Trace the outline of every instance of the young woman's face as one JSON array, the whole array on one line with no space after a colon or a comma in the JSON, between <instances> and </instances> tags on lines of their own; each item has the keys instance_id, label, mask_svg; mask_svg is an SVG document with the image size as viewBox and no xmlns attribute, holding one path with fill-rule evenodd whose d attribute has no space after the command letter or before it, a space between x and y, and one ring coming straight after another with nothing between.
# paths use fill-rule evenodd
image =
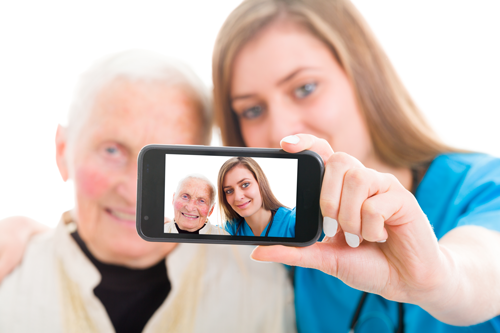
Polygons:
<instances>
[{"instance_id":1,"label":"young woman's face","mask_svg":"<svg viewBox=\"0 0 500 333\"><path fill-rule=\"evenodd\" d=\"M371 143L366 125L357 106L352 86L330 49L322 42L306 30L294 23L282 21L274 23L267 27L246 44L237 55L232 70L231 104L239 119L241 131L246 145L252 147L279 147L280 140L286 136L299 133L308 133L327 140L335 151L342 151L354 156L363 162L372 151Z\"/></svg>"},{"instance_id":2,"label":"young woman's face","mask_svg":"<svg viewBox=\"0 0 500 333\"><path fill-rule=\"evenodd\" d=\"M232 208L241 216L245 218L251 216L259 210L262 206L262 199L258 183L252 173L245 167L241 165L236 166L226 173L223 182L223 190L227 201Z\"/></svg>"}]
</instances>

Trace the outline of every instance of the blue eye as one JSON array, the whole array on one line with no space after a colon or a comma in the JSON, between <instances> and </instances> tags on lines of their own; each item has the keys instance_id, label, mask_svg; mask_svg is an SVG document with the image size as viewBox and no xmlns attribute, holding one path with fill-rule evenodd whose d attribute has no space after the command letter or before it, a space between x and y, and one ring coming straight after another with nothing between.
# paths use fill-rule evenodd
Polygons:
<instances>
[{"instance_id":1,"label":"blue eye","mask_svg":"<svg viewBox=\"0 0 500 333\"><path fill-rule=\"evenodd\" d=\"M105 148L106 153L113 155L117 153L118 153L118 149L116 147L112 146L109 146Z\"/></svg>"},{"instance_id":2,"label":"blue eye","mask_svg":"<svg viewBox=\"0 0 500 333\"><path fill-rule=\"evenodd\" d=\"M246 188L251 185L250 184L250 183L247 182L247 183L242 184L242 188Z\"/></svg>"},{"instance_id":3,"label":"blue eye","mask_svg":"<svg viewBox=\"0 0 500 333\"><path fill-rule=\"evenodd\" d=\"M317 86L317 84L315 83L309 83L295 89L294 92L295 96L300 99L301 99L309 95L313 92L314 92Z\"/></svg>"},{"instance_id":4,"label":"blue eye","mask_svg":"<svg viewBox=\"0 0 500 333\"><path fill-rule=\"evenodd\" d=\"M233 193L233 190L231 189L225 191L226 194L230 194Z\"/></svg>"},{"instance_id":5,"label":"blue eye","mask_svg":"<svg viewBox=\"0 0 500 333\"><path fill-rule=\"evenodd\" d=\"M259 117L263 112L263 108L260 106L254 106L252 107L247 109L242 112L241 116L244 118L249 119L253 119Z\"/></svg>"}]
</instances>

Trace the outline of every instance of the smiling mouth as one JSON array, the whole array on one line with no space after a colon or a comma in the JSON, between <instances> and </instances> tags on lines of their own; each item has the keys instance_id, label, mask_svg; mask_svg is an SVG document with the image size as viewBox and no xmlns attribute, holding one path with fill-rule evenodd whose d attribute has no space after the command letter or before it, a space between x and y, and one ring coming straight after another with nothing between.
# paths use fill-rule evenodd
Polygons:
<instances>
[{"instance_id":1,"label":"smiling mouth","mask_svg":"<svg viewBox=\"0 0 500 333\"><path fill-rule=\"evenodd\" d=\"M251 200L249 200L249 201L240 205L236 205L238 208L243 209L245 208L250 204Z\"/></svg>"},{"instance_id":2,"label":"smiling mouth","mask_svg":"<svg viewBox=\"0 0 500 333\"><path fill-rule=\"evenodd\" d=\"M131 221L135 222L136 217L135 214L131 214L114 210L113 210L106 208L105 211L111 215L121 220L127 221Z\"/></svg>"},{"instance_id":3,"label":"smiling mouth","mask_svg":"<svg viewBox=\"0 0 500 333\"><path fill-rule=\"evenodd\" d=\"M197 219L200 217L197 215L193 215L181 212L181 214L185 217L189 219Z\"/></svg>"}]
</instances>

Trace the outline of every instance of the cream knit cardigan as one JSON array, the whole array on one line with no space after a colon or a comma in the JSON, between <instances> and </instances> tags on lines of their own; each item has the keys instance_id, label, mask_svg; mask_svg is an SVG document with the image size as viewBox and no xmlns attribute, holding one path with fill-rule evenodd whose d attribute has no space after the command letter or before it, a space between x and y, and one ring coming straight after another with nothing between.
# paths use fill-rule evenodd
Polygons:
<instances>
[{"instance_id":1,"label":"cream knit cardigan","mask_svg":"<svg viewBox=\"0 0 500 333\"><path fill-rule=\"evenodd\" d=\"M165 262L172 288L166 300L149 320L143 332L187 332L296 332L292 289L284 267L278 264L254 262L248 258L253 247L239 246L195 244L179 244L168 256ZM0 332L16 333L37 332L55 333L60 332L115 332L103 305L92 292L99 283L100 275L69 234L74 224L62 221L55 229L36 236L31 240L22 262L0 285ZM62 218L67 220L69 214L65 213Z\"/></svg>"}]
</instances>

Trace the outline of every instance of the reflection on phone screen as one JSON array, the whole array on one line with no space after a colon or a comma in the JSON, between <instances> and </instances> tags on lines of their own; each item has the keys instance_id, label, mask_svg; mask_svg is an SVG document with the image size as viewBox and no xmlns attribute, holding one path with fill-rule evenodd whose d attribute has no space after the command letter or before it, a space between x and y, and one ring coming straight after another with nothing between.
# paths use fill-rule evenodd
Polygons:
<instances>
[{"instance_id":1,"label":"reflection on phone screen","mask_svg":"<svg viewBox=\"0 0 500 333\"><path fill-rule=\"evenodd\" d=\"M298 159L292 159L186 155L166 154L165 167L165 189L164 232L168 233L274 237L295 237Z\"/></svg>"}]
</instances>

